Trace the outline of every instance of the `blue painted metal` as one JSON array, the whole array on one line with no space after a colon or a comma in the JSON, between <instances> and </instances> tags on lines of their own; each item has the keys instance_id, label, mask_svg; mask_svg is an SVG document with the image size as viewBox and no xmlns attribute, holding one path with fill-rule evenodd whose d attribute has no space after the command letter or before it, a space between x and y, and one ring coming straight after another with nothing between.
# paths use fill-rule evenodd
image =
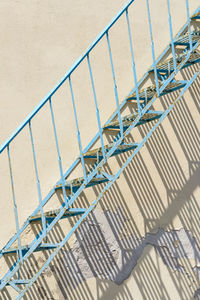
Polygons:
<instances>
[{"instance_id":1,"label":"blue painted metal","mask_svg":"<svg viewBox=\"0 0 200 300\"><path fill-rule=\"evenodd\" d=\"M133 48L132 37L130 24L128 12L128 7L126 11L126 16L128 29L130 45L131 53L132 63L133 73L135 85L136 93L137 105L137 109L140 116L141 116L140 100L139 95L138 85L137 81L137 77L135 63Z\"/></svg>"},{"instance_id":2,"label":"blue painted metal","mask_svg":"<svg viewBox=\"0 0 200 300\"><path fill-rule=\"evenodd\" d=\"M87 57L89 69L91 81L93 92L95 104L97 119L98 125L100 136L101 144L102 148L102 152L104 160L104 162L106 162L104 146L103 136L103 132L100 119L99 111L97 101L96 93L94 85L94 81L92 72L90 60L89 55L88 53Z\"/></svg>"},{"instance_id":3,"label":"blue painted metal","mask_svg":"<svg viewBox=\"0 0 200 300\"><path fill-rule=\"evenodd\" d=\"M71 77L69 77L69 82L71 94L73 106L75 118L77 132L77 136L78 142L80 153L82 166L83 170L84 178L85 183L87 183L87 178L85 164L83 154L82 145L81 140L79 127L78 123L78 119L76 109L74 95L71 81Z\"/></svg>"},{"instance_id":4,"label":"blue painted metal","mask_svg":"<svg viewBox=\"0 0 200 300\"><path fill-rule=\"evenodd\" d=\"M58 141L56 128L55 123L54 115L53 110L51 98L49 98L49 102L51 114L53 127L54 134L55 138L57 153L58 157L58 161L60 172L62 183L62 188L64 199L66 206L66 207L68 206L68 202L65 189L65 180L63 172L62 162L60 153ZM45 237L46 235L46 228L45 230Z\"/></svg>"},{"instance_id":5,"label":"blue painted metal","mask_svg":"<svg viewBox=\"0 0 200 300\"><path fill-rule=\"evenodd\" d=\"M129 1L86 51L72 67L55 87L42 101L11 136L0 148L0 153L7 148L8 152L11 180L16 221L17 232L14 236L0 252L0 259L3 255L14 254L19 256L10 269L4 276L0 282L0 290L8 285L12 286L20 295L16 299L20 299L24 294L32 285L41 273L48 265L61 248L80 224L94 208L99 200L118 178L128 164L171 110L184 93L199 75L198 71L189 81L175 82L175 75L182 69L200 61L200 54L195 50L199 45L199 39L193 37L193 33L189 33L191 26L190 21L187 17L187 22L178 34L174 40L173 35L170 10L170 5L168 0L168 8L171 43L156 61L149 5L149 1L147 0L147 6L152 49L153 65L146 73L139 83L137 82L130 25L128 13L128 7L135 1ZM28 123L29 125L33 154L39 200L39 206L27 220L20 230L19 226L9 150L9 146L11 142ZM31 120L37 112L49 101L59 163L61 178L47 196L42 201L41 196L35 151L31 126ZM106 34L113 79L117 109L102 128L109 128L110 125L119 130L121 134L116 134L114 142L104 147L103 138L103 130L101 127L93 76L89 56L90 51L94 48ZM80 151L80 156L72 165L64 175L63 171L55 123L51 98L53 95L66 80L69 79L70 88L74 111L77 130L77 134ZM82 150L80 135L74 97L71 80L71 75L74 71L85 58L87 58L95 104L99 131L86 148ZM119 102L113 61L108 31L125 12L127 21L129 38L135 87L120 105ZM19 277L17 282L11 279L21 268L21 262L26 261L33 252L46 250L51 248L53 252L42 267L39 272L30 279L23 282ZM68 234L60 243L55 245L44 243L44 239L51 230L57 223L61 219L75 216L80 216L79 220ZM102 183L107 184L97 198L89 208L70 208L84 189ZM125 144L124 139L134 127L150 122L157 119L157 123L154 122L152 128L143 140L139 143ZM182 89L179 95L172 105L164 112L159 112L150 110L151 106L158 97L176 90ZM102 168L110 157L128 151L132 152L127 160L115 175L107 174ZM42 221L42 230L29 245L21 247L20 237L29 224L37 221ZM43 211L43 207L48 201L57 189L61 189L64 196L64 202L59 209L45 213ZM186 48L179 61L175 56L175 47L183 38L186 28L188 28L189 47L185 44ZM121 118L121 111L128 101L133 101L137 101L137 112L125 117ZM66 181L67 177L81 161L83 169L84 177L71 181ZM155 77L156 87L146 88L140 91L138 87L144 83L150 71L154 71ZM95 162L90 172L86 175L85 163L84 159L91 159L95 158ZM172 49L172 60L160 64L164 56L170 49ZM91 148L100 137L101 148L94 150L90 150ZM198 8L193 15L191 19L195 18L199 14L200 8ZM18 239L18 248L13 249L12 244ZM17 285L27 284L24 289L20 290ZM188 1L186 0L187 15L189 11ZM162 81L158 83L158 75Z\"/></svg>"},{"instance_id":6,"label":"blue painted metal","mask_svg":"<svg viewBox=\"0 0 200 300\"><path fill-rule=\"evenodd\" d=\"M141 102L146 105L148 101L152 99L156 94L156 88L155 86L151 86L139 91L139 97ZM161 94L160 92L160 96L162 96L178 90L183 88L186 84L186 82L182 80L183 81L179 80L180 81L174 81L169 84ZM127 97L127 100L137 100L136 95L134 92L133 94Z\"/></svg>"},{"instance_id":7,"label":"blue painted metal","mask_svg":"<svg viewBox=\"0 0 200 300\"><path fill-rule=\"evenodd\" d=\"M121 136L123 139L123 127L121 115L119 103L119 99L117 90L117 86L115 76L114 66L113 61L111 49L109 37L108 30L106 34L107 40L107 41L109 52L111 66L113 79L114 87L115 97L116 99L117 111L120 127Z\"/></svg>"},{"instance_id":8,"label":"blue painted metal","mask_svg":"<svg viewBox=\"0 0 200 300\"><path fill-rule=\"evenodd\" d=\"M149 25L150 34L151 42L152 54L153 60L153 64L155 80L157 93L157 94L159 98L160 93L158 79L158 77L156 63L155 52L153 36L152 30L151 19L149 3L149 0L146 0L147 8L148 17Z\"/></svg>"},{"instance_id":9,"label":"blue painted metal","mask_svg":"<svg viewBox=\"0 0 200 300\"><path fill-rule=\"evenodd\" d=\"M191 65L199 62L200 60L200 52L196 50L197 51L194 51L197 47L199 45L199 41L200 40L196 41L195 42L192 49L194 50L192 52L191 50L186 52L185 52L175 59L178 61L177 66L178 70L186 68ZM170 59L158 65L157 71L159 76L164 78L168 78L170 77L168 76L174 72L173 60L171 57ZM152 68L148 70L150 71L148 72L152 72L155 70Z\"/></svg>"},{"instance_id":10,"label":"blue painted metal","mask_svg":"<svg viewBox=\"0 0 200 300\"><path fill-rule=\"evenodd\" d=\"M137 124L136 123L135 127L141 125L142 125L157 119L160 118L163 112L159 111L154 111L150 110L145 114L144 114ZM136 119L137 115L138 114L134 113L124 117L122 120L124 130L128 129L130 125ZM120 128L119 123L118 121L114 121L104 127L104 129L118 129Z\"/></svg>"},{"instance_id":11,"label":"blue painted metal","mask_svg":"<svg viewBox=\"0 0 200 300\"><path fill-rule=\"evenodd\" d=\"M29 283L29 280L25 279L27 280L23 279L19 279L17 280L12 280L11 283L14 283L16 285L24 285ZM10 283L6 284L9 285L10 285Z\"/></svg>"},{"instance_id":12,"label":"blue painted metal","mask_svg":"<svg viewBox=\"0 0 200 300\"><path fill-rule=\"evenodd\" d=\"M171 42L172 50L173 60L175 73L177 73L176 62L176 57L175 48L173 36L173 30L171 16L170 1L171 0L167 0L168 10L169 23L170 31Z\"/></svg>"},{"instance_id":13,"label":"blue painted metal","mask_svg":"<svg viewBox=\"0 0 200 300\"><path fill-rule=\"evenodd\" d=\"M186 34L181 37L177 38L174 42L175 45L187 46L185 47L189 48L189 36L190 35ZM200 38L200 32L198 30L194 30L194 32L193 30L191 34L192 38L192 44L194 45Z\"/></svg>"},{"instance_id":14,"label":"blue painted metal","mask_svg":"<svg viewBox=\"0 0 200 300\"><path fill-rule=\"evenodd\" d=\"M115 151L111 156L115 156L121 153L124 153L129 151L132 150L138 146L138 144L136 143L122 143ZM84 156L84 157L89 159L93 159L97 160L97 155L99 156L99 160L103 159L102 150L103 149L99 148L91 151L88 151ZM105 151L106 153L112 148L113 144L112 143L110 144L105 146Z\"/></svg>"},{"instance_id":15,"label":"blue painted metal","mask_svg":"<svg viewBox=\"0 0 200 300\"><path fill-rule=\"evenodd\" d=\"M76 216L83 214L86 210L85 208L68 208L70 209L65 209L65 211L61 219ZM57 210L52 210L44 213L45 216L48 223L49 223L57 216L60 211L59 209L55 209ZM41 214L38 214L31 217L30 218L30 222L34 222L41 221ZM63 207L65 207L64 202L62 206Z\"/></svg>"},{"instance_id":16,"label":"blue painted metal","mask_svg":"<svg viewBox=\"0 0 200 300\"><path fill-rule=\"evenodd\" d=\"M80 187L83 183L85 183L84 177L80 177L82 178L79 178L75 180L70 182L71 181L67 182L67 180L65 184L65 189L67 189L71 191L71 189L74 194ZM98 178L94 177L88 184L85 184L85 188L86 188L108 181L107 178ZM54 188L57 190L63 188L59 185Z\"/></svg>"},{"instance_id":17,"label":"blue painted metal","mask_svg":"<svg viewBox=\"0 0 200 300\"><path fill-rule=\"evenodd\" d=\"M42 203L42 199L40 183L38 172L38 170L36 158L34 143L33 138L32 130L31 125L31 121L29 121L29 129L31 140L32 149L33 153L34 166L35 170L37 184L37 188L39 203L40 210L42 218L42 225L45 236L46 236L46 220L43 211Z\"/></svg>"},{"instance_id":18,"label":"blue painted metal","mask_svg":"<svg viewBox=\"0 0 200 300\"><path fill-rule=\"evenodd\" d=\"M14 184L12 168L11 161L10 152L10 148L8 143L7 147L7 151L9 164L10 176L12 192L13 205L14 209L15 220L17 233L18 247L18 260L21 264L23 262L23 258L21 245L21 241L19 231L20 229L18 216L18 212L16 200L15 193Z\"/></svg>"},{"instance_id":19,"label":"blue painted metal","mask_svg":"<svg viewBox=\"0 0 200 300\"><path fill-rule=\"evenodd\" d=\"M190 15L189 8L189 4L188 0L186 0L186 4L187 16L188 30L189 35L189 39L190 49L192 49L192 43L191 28L191 24Z\"/></svg>"},{"instance_id":20,"label":"blue painted metal","mask_svg":"<svg viewBox=\"0 0 200 300\"><path fill-rule=\"evenodd\" d=\"M191 19L193 20L197 20L200 19L200 12L195 12L197 13L194 13Z\"/></svg>"},{"instance_id":21,"label":"blue painted metal","mask_svg":"<svg viewBox=\"0 0 200 300\"><path fill-rule=\"evenodd\" d=\"M36 248L34 252L42 251L47 250L54 249L58 247L58 244L44 243L42 244L41 244ZM18 252L18 248L9 248L9 249L2 251L3 256L4 255L15 254ZM30 246L28 245L24 246L22 246L21 249L22 250L22 254L25 255L26 253L30 248Z\"/></svg>"}]
</instances>

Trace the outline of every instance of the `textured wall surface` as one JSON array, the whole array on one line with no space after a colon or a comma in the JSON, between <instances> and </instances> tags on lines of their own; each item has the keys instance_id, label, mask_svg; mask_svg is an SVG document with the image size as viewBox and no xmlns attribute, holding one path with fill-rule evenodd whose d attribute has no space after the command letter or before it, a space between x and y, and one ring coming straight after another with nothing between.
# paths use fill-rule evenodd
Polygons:
<instances>
[{"instance_id":1,"label":"textured wall surface","mask_svg":"<svg viewBox=\"0 0 200 300\"><path fill-rule=\"evenodd\" d=\"M51 264L40 277L25 299L158 299L200 299L200 232L199 215L200 187L199 183L200 171L200 129L199 116L200 82L198 78L168 117L163 122L113 186L100 202L95 210L81 226ZM4 141L24 118L56 83L77 58L117 12L125 2L121 0L102 1L86 0L82 1L46 0L41 1L1 0L0 5L0 91L0 144ZM16 196L21 224L38 204L30 141L26 128L24 133L18 136L11 148ZM44 108L33 121L33 130L36 146L43 197L59 178L59 172L51 122L48 108ZM66 84L53 100L57 129L65 171L79 154L76 138L75 126L69 89ZM76 97L83 145L85 146L98 130L87 66L84 63L72 78ZM120 102L133 89L133 80L126 24L124 17L111 32L111 42L116 72ZM115 109L114 93L108 55L104 39L101 45L91 54L101 118L103 124ZM146 1L136 0L130 13L137 72L139 78L152 63L151 49L147 23ZM15 232L15 228L6 155L0 156L0 180L2 187L0 191L1 230L0 243L1 248ZM170 40L166 1L151 0L151 7L156 53L157 57L168 44ZM185 3L181 0L171 0L174 34L178 31L185 22L186 14ZM35 254L27 263L23 272L24 277L30 276L42 265L49 253ZM58 242L73 224L73 220L62 220L52 231L48 241ZM83 207L93 201L100 191L100 187L94 187L81 194L78 200ZM127 153L110 159L105 169L113 174L127 158ZM129 137L130 141L141 139L151 126L147 124L134 131ZM27 244L40 228L40 224L33 224L32 228L28 228L23 238L23 245ZM178 79L186 79L199 69L199 64L181 71ZM179 94L175 92L166 96L161 97L159 109L163 109ZM7 287L0 296L0 299L15 299L13 292ZM49 205L50 209L56 207L61 199L60 195L54 195ZM14 259L10 255L0 269L1 275ZM194 0L190 0L191 14L199 4ZM74 177L83 175L79 169Z\"/></svg>"}]
</instances>

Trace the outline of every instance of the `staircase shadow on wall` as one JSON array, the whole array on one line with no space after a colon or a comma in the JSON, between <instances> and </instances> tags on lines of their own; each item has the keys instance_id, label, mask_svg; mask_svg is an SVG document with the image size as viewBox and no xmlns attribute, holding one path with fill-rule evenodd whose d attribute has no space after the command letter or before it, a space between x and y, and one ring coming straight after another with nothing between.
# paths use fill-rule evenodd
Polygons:
<instances>
[{"instance_id":1,"label":"staircase shadow on wall","mask_svg":"<svg viewBox=\"0 0 200 300\"><path fill-rule=\"evenodd\" d=\"M159 189L146 166L142 154L138 153L123 173L130 190L142 215L146 233L155 232L160 228L160 224L166 224L166 229L173 230L173 218L178 216L182 227L192 232L193 237L200 237L199 214L199 204L194 192L199 185L200 169L200 138L197 124L193 119L187 103L183 97L168 117L171 126L175 135L188 162L189 178L186 177L173 148L173 141L169 140L161 123L146 145L148 151L166 190L168 201L167 207L163 204L159 193ZM117 277L121 271L117 265L109 244L104 233L99 226L95 214L91 213L86 219L97 225L91 227L88 232L88 222L83 222L75 234L78 241L85 235L85 239L81 243L81 249L90 272L96 280L97 299L136 299L130 290L126 280L119 286L113 284L112 279ZM45 272L45 276L41 275L31 289L26 294L24 299L74 299L79 300L94 299L93 292L84 275L75 256L66 244ZM140 247L143 238L130 210L127 205L118 183L116 182L100 202L100 206L106 211L105 216L111 230L122 254L122 265L125 270L128 266L132 258L132 250ZM164 280L161 278L159 266L153 261L149 252L145 250L145 254L136 269L130 275L135 281L143 299L170 299ZM170 276L181 299L191 299L190 281L189 276L184 277L184 283L180 273L168 268ZM116 218L115 214L106 213L110 210L118 212L119 208L124 219L129 220L126 225L127 231L131 234L129 239L120 239L119 234L121 227L119 220L120 216ZM26 278L32 276L31 269L39 270L38 259L33 254L24 266L22 276ZM199 77L189 89L190 96L199 112L200 85ZM60 241L64 236L61 226L58 223L49 235L52 242ZM184 79L186 79L199 68L199 64L181 72ZM48 269L50 277L56 282L59 298L54 296L48 278ZM128 154L124 153L115 159L120 167L128 159ZM89 201L84 193L77 199L82 207L89 205ZM151 127L150 123L140 127L139 131L143 137ZM161 98L163 108L173 99L168 95ZM6 287L2 293L0 299L12 299ZM41 224L34 224L34 229L36 235L41 228ZM13 257L9 256L6 261L10 266L14 261ZM187 271L191 273L192 267L187 260ZM98 195L101 187L94 187L94 192ZM99 245L98 250L90 245L92 239L94 244ZM48 258L52 251L45 251L43 255ZM108 280L102 279L102 274L106 274ZM107 169L109 173L109 165L105 165ZM75 223L70 219L71 225ZM134 140L129 136L130 141Z\"/></svg>"}]
</instances>

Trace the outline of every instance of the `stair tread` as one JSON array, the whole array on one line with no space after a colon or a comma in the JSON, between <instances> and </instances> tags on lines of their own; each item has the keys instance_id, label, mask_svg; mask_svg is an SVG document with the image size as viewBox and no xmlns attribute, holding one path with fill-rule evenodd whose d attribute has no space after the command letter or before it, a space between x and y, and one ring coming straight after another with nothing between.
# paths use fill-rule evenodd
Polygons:
<instances>
[{"instance_id":1,"label":"stair tread","mask_svg":"<svg viewBox=\"0 0 200 300\"><path fill-rule=\"evenodd\" d=\"M172 57L157 65L157 70L166 71L170 70L171 72L174 68L174 66L173 57ZM199 59L200 59L200 51L196 50L194 50L190 55L188 62L191 63ZM185 53L183 54L178 57L177 55L176 60L177 64L179 64L184 60L187 55L187 53ZM149 73L150 72L154 71L154 68L149 69Z\"/></svg>"},{"instance_id":2,"label":"stair tread","mask_svg":"<svg viewBox=\"0 0 200 300\"><path fill-rule=\"evenodd\" d=\"M101 157L103 155L102 148L103 147L100 147L89 151L84 154L84 157L92 155L97 155L98 153ZM121 150L128 149L133 146L135 146L138 144L134 143L131 143L127 144L120 144L117 148L116 150ZM107 152L112 148L114 144L112 143L104 146L105 152Z\"/></svg>"},{"instance_id":3,"label":"stair tread","mask_svg":"<svg viewBox=\"0 0 200 300\"><path fill-rule=\"evenodd\" d=\"M69 181L65 181L65 188L69 189L73 188L77 188L83 184L85 180L84 177L80 177ZM93 177L89 184L85 186L87 186L87 187L100 183L104 183L102 182L108 181L108 179L103 177L101 178L99 178ZM62 184L59 184L58 186L57 184L55 188L58 189L62 188Z\"/></svg>"},{"instance_id":4,"label":"stair tread","mask_svg":"<svg viewBox=\"0 0 200 300\"><path fill-rule=\"evenodd\" d=\"M178 43L183 44L189 44L190 40L189 42L189 33L184 34L186 35L181 36L175 40L175 43L178 44ZM197 42L200 38L200 31L198 30L196 30L191 33L192 40L193 42Z\"/></svg>"},{"instance_id":5,"label":"stair tread","mask_svg":"<svg viewBox=\"0 0 200 300\"><path fill-rule=\"evenodd\" d=\"M79 208L73 209L74 208L70 209L65 209L65 213L64 211L63 217L72 215L76 213L83 213L85 212L85 208ZM56 210L49 210L51 211L44 212L44 216L47 218L53 218L57 216L57 214L61 211L58 209L54 209ZM30 218L31 221L37 219L41 218L41 214L38 214Z\"/></svg>"},{"instance_id":6,"label":"stair tread","mask_svg":"<svg viewBox=\"0 0 200 300\"><path fill-rule=\"evenodd\" d=\"M123 126L130 126L133 121L135 120L138 115L135 111L134 113L133 113L122 118ZM150 113L146 113L142 116L140 120L143 121L148 120L153 118L157 118L160 113L160 115L164 112L158 112L154 111L153 113L153 111ZM115 120L108 124L104 127L105 129L113 126L119 126L119 120Z\"/></svg>"},{"instance_id":7,"label":"stair tread","mask_svg":"<svg viewBox=\"0 0 200 300\"><path fill-rule=\"evenodd\" d=\"M43 243L39 245L36 249L36 251L41 251L46 249L50 249L57 248L58 245L49 243ZM13 247L3 250L3 254L16 253L18 250L19 252L19 247L14 247L12 248ZM29 250L31 246L29 245L24 245L20 247L22 251L27 251Z\"/></svg>"},{"instance_id":8,"label":"stair tread","mask_svg":"<svg viewBox=\"0 0 200 300\"><path fill-rule=\"evenodd\" d=\"M156 90L156 85L151 85L153 86L150 86L145 89L139 90L139 94L140 102L142 102L143 103L146 98L146 93L147 95L147 99L150 99L154 97L157 91ZM181 81L177 81L175 82L170 82L163 92L162 94L168 93L172 90L173 92L173 89L183 86L183 82ZM134 93L127 97L127 100L132 100L137 102L137 98L136 93L135 91ZM159 82L159 86L162 86L162 84L163 83Z\"/></svg>"},{"instance_id":9,"label":"stair tread","mask_svg":"<svg viewBox=\"0 0 200 300\"><path fill-rule=\"evenodd\" d=\"M192 19L198 17L200 17L200 10L199 12L193 15L192 18Z\"/></svg>"}]
</instances>

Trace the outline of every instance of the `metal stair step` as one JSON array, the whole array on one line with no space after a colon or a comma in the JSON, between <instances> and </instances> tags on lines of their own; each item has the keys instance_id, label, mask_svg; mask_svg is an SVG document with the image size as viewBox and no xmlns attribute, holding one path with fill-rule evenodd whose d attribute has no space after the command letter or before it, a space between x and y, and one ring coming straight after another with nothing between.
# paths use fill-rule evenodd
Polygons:
<instances>
[{"instance_id":1,"label":"metal stair step","mask_svg":"<svg viewBox=\"0 0 200 300\"><path fill-rule=\"evenodd\" d=\"M20 285L25 285L29 284L30 280L20 279L15 280L17 279L13 280L12 280L8 282L7 282L6 286L10 286L19 293L21 292L21 289L17 286Z\"/></svg>"},{"instance_id":2,"label":"metal stair step","mask_svg":"<svg viewBox=\"0 0 200 300\"><path fill-rule=\"evenodd\" d=\"M120 145L119 145L112 155L110 156L114 156L119 154L122 153L135 149L138 145L138 143L127 143L129 144L124 143ZM84 155L84 158L95 159L103 159L103 156L102 147L86 152ZM112 142L111 144L104 146L105 152L106 154L112 148L114 144Z\"/></svg>"},{"instance_id":3,"label":"metal stair step","mask_svg":"<svg viewBox=\"0 0 200 300\"><path fill-rule=\"evenodd\" d=\"M143 103L148 101L152 99L156 94L156 85L152 85L152 86L146 88L139 91L139 95L140 103ZM186 82L184 81L174 81L170 83L169 83L167 87L160 95L161 96L173 92L182 88L186 85ZM137 99L136 92L127 97L127 100L132 100L132 101L137 103ZM159 81L159 85L161 86L162 85Z\"/></svg>"},{"instance_id":4,"label":"metal stair step","mask_svg":"<svg viewBox=\"0 0 200 300\"><path fill-rule=\"evenodd\" d=\"M40 244L34 251L35 252L47 250L53 249L57 248L59 244L43 243L44 244ZM16 254L19 250L19 248L17 247L15 248L11 248L3 250L0 252L4 255L13 254ZM27 252L28 252L31 246L30 245L26 245L21 247L23 257Z\"/></svg>"},{"instance_id":5,"label":"metal stair step","mask_svg":"<svg viewBox=\"0 0 200 300\"><path fill-rule=\"evenodd\" d=\"M148 113L145 113L137 124L136 126L142 125L149 122L153 121L160 118L162 116L163 112L164 111L159 111L149 110ZM136 112L133 113L123 118L122 117L122 121L124 129L125 130L131 125L138 115ZM118 129L119 131L120 127L119 120L115 120L105 126L104 129Z\"/></svg>"},{"instance_id":6,"label":"metal stair step","mask_svg":"<svg viewBox=\"0 0 200 300\"><path fill-rule=\"evenodd\" d=\"M69 208L68 210L67 208L61 219L62 219L79 215L83 214L86 210L85 208ZM58 209L54 210L53 210L46 212L44 212L44 217L45 217L47 222L49 222L55 218L58 214L61 211ZM31 217L29 220L31 222L41 221L42 218L41 214L37 214L37 215Z\"/></svg>"},{"instance_id":7,"label":"metal stair step","mask_svg":"<svg viewBox=\"0 0 200 300\"><path fill-rule=\"evenodd\" d=\"M75 193L84 182L85 181L84 177L79 177L81 178L74 179L70 181L66 181L65 184L65 188L73 193ZM106 182L110 181L109 180L108 178L102 175L98 174L98 176L94 177L89 183L85 185L85 189L86 188L99 184ZM55 186L55 190L57 190L62 189L62 185L60 184Z\"/></svg>"},{"instance_id":8,"label":"metal stair step","mask_svg":"<svg viewBox=\"0 0 200 300\"><path fill-rule=\"evenodd\" d=\"M173 58L170 58L161 63L156 66L157 67L157 71L161 73L163 72L165 73L169 71L172 72L174 71L174 67ZM200 51L196 50L194 50L191 54L187 62L182 68L188 67L188 66L192 64L197 63L200 61ZM176 59L177 65L181 63L186 58L187 54L187 53L188 52L184 53L178 57L177 55ZM150 71L148 72L154 72L154 68L152 68L148 70Z\"/></svg>"},{"instance_id":9,"label":"metal stair step","mask_svg":"<svg viewBox=\"0 0 200 300\"><path fill-rule=\"evenodd\" d=\"M200 19L200 12L199 12L195 14L190 18L193 19Z\"/></svg>"},{"instance_id":10,"label":"metal stair step","mask_svg":"<svg viewBox=\"0 0 200 300\"><path fill-rule=\"evenodd\" d=\"M181 45L188 46L190 42L189 35L188 33L184 35L179 37L180 38L176 39L174 44L177 45ZM191 33L192 42L193 44L199 41L200 39L200 31L198 30L196 30Z\"/></svg>"}]
</instances>

